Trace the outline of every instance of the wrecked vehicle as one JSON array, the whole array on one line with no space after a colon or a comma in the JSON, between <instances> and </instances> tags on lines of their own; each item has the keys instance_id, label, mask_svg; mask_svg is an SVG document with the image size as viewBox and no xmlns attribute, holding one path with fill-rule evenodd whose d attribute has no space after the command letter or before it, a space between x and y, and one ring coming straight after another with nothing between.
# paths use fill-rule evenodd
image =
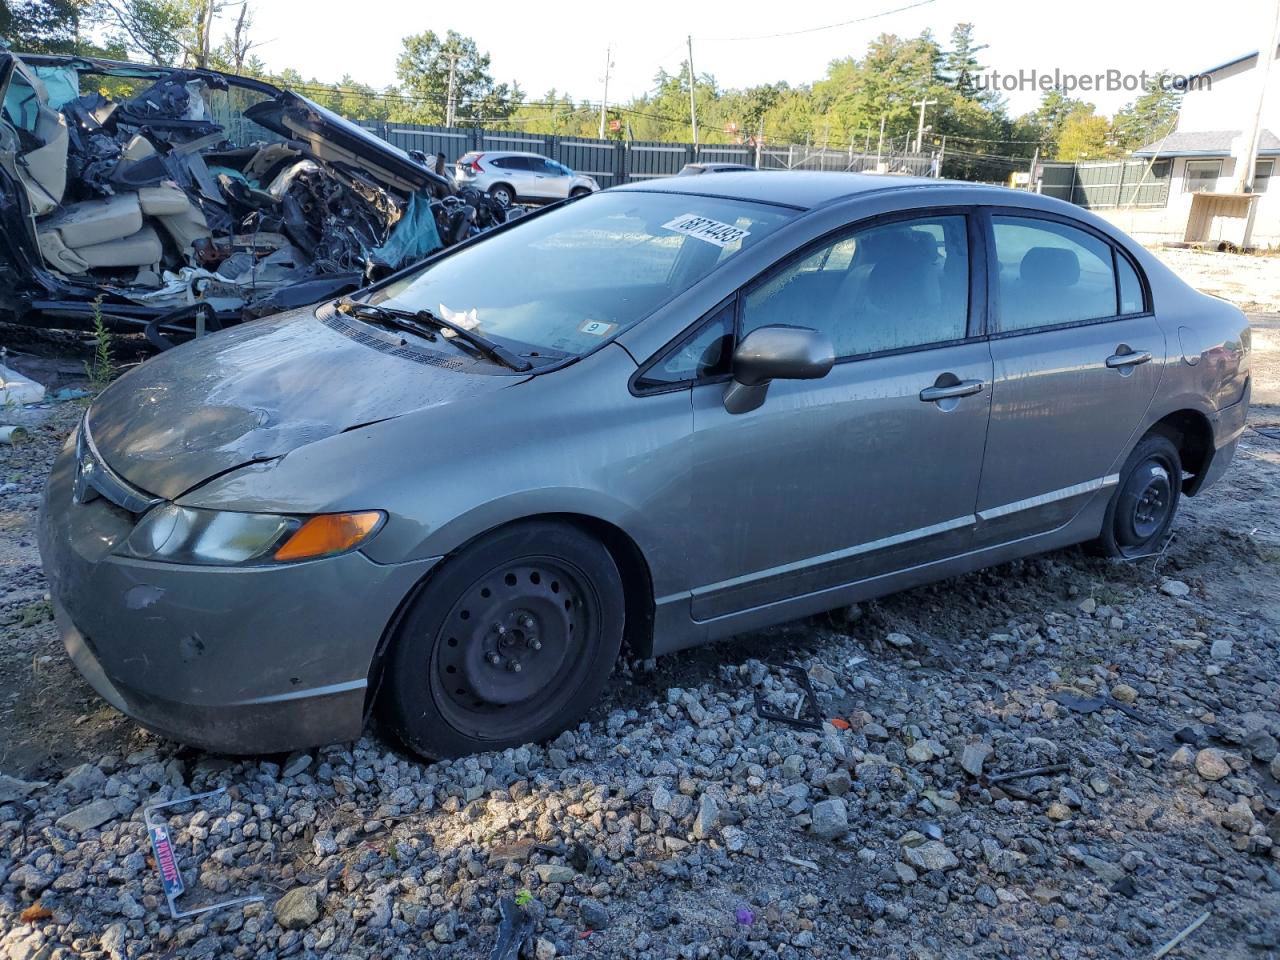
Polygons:
<instances>
[{"instance_id":1,"label":"wrecked vehicle","mask_svg":"<svg viewBox=\"0 0 1280 960\"><path fill-rule=\"evenodd\" d=\"M569 200L488 232L349 298L296 310L194 341L139 365L95 400L53 467L40 512L39 541L56 617L72 659L104 698L145 725L183 741L225 752L271 752L357 738L372 710L420 754L446 757L544 739L575 723L604 687L623 643L641 659L1087 540L1112 556L1139 558L1161 551L1179 503L1223 474L1244 428L1250 388L1249 326L1238 309L1189 288L1155 257L1092 213L1039 194L978 185L833 173L753 172L647 181Z\"/></svg>"},{"instance_id":2,"label":"wrecked vehicle","mask_svg":"<svg viewBox=\"0 0 1280 960\"><path fill-rule=\"evenodd\" d=\"M410 155L306 98L261 81L207 70L170 69L88 58L0 53L0 315L50 326L87 325L97 308L108 325L149 327L162 347L164 329L214 328L347 293L508 218L507 210L477 190L459 189L430 168L425 157Z\"/></svg>"}]
</instances>

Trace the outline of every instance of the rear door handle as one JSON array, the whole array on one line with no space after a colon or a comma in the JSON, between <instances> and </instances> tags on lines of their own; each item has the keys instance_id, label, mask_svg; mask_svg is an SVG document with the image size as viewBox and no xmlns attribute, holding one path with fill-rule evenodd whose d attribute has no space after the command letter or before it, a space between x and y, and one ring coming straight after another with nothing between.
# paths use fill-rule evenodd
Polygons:
<instances>
[{"instance_id":1,"label":"rear door handle","mask_svg":"<svg viewBox=\"0 0 1280 960\"><path fill-rule=\"evenodd\" d=\"M1122 354L1118 353L1108 357L1105 362L1108 368L1115 369L1137 366L1151 361L1154 357L1150 352L1142 351Z\"/></svg>"},{"instance_id":2,"label":"rear door handle","mask_svg":"<svg viewBox=\"0 0 1280 960\"><path fill-rule=\"evenodd\" d=\"M924 402L935 402L947 399L970 396L981 392L986 384L980 380L966 380L952 385L927 387L920 391L919 399Z\"/></svg>"}]
</instances>

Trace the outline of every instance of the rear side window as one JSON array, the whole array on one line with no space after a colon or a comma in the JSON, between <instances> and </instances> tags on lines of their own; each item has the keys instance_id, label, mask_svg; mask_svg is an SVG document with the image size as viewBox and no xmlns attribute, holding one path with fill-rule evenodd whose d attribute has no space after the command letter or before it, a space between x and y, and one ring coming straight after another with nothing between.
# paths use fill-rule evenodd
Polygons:
<instances>
[{"instance_id":1,"label":"rear side window","mask_svg":"<svg viewBox=\"0 0 1280 960\"><path fill-rule=\"evenodd\" d=\"M1114 316L1117 311L1117 288L1111 245L1082 230L1060 223L1029 218L993 216L992 220L998 268L998 310L1000 331L1013 331Z\"/></svg>"},{"instance_id":2,"label":"rear side window","mask_svg":"<svg viewBox=\"0 0 1280 960\"><path fill-rule=\"evenodd\" d=\"M807 326L829 335L838 357L842 358L958 340L966 336L969 287L969 264L966 219L962 216L940 216L870 226L854 230L810 252L750 290L743 300L743 335L764 325Z\"/></svg>"},{"instance_id":3,"label":"rear side window","mask_svg":"<svg viewBox=\"0 0 1280 960\"><path fill-rule=\"evenodd\" d=\"M1119 298L1120 302L1119 311L1122 315L1140 313L1145 310L1145 306L1141 283L1134 268L1124 256L1117 252L1115 257L1119 289Z\"/></svg>"}]
</instances>

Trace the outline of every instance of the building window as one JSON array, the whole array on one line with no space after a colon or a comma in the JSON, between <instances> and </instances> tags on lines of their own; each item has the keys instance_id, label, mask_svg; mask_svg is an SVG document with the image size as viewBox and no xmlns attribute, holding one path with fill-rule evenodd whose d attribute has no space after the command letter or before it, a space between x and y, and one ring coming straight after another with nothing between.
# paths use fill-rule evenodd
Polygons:
<instances>
[{"instance_id":1,"label":"building window","mask_svg":"<svg viewBox=\"0 0 1280 960\"><path fill-rule=\"evenodd\" d=\"M1213 192L1216 188L1222 167L1222 160L1186 160L1183 178L1183 193Z\"/></svg>"},{"instance_id":2,"label":"building window","mask_svg":"<svg viewBox=\"0 0 1280 960\"><path fill-rule=\"evenodd\" d=\"M1261 193L1267 190L1269 180L1272 175L1275 161L1271 159L1258 160L1255 167L1253 193Z\"/></svg>"}]
</instances>

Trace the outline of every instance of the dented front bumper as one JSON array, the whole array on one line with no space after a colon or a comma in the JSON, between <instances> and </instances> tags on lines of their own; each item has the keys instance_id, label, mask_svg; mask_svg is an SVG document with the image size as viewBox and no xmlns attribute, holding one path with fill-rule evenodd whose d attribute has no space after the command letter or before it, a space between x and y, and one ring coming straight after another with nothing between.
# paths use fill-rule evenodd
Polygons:
<instances>
[{"instance_id":1,"label":"dented front bumper","mask_svg":"<svg viewBox=\"0 0 1280 960\"><path fill-rule=\"evenodd\" d=\"M312 562L266 567L218 568L138 561L114 555L114 547L133 528L134 517L101 497L84 504L71 501L75 464L73 441L57 458L46 489L39 522L40 549L64 643L77 668L104 699L139 723L169 738L214 751L239 754L270 753L353 739L362 731L367 682L374 655L401 602L435 563L434 559L394 565L377 564L357 552Z\"/></svg>"}]
</instances>

